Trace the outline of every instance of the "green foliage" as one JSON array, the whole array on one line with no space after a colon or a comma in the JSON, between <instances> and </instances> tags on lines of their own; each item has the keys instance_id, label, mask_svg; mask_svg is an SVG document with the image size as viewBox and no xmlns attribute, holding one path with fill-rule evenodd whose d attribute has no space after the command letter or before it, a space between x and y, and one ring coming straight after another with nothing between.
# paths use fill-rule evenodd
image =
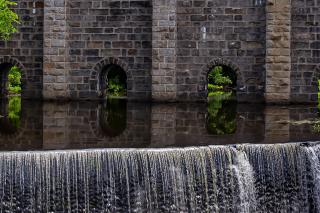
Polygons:
<instances>
[{"instance_id":1,"label":"green foliage","mask_svg":"<svg viewBox=\"0 0 320 213\"><path fill-rule=\"evenodd\" d=\"M219 91L223 90L223 87L221 86L216 85L212 84L209 83L208 86L208 92L210 97L210 93L214 93L215 91Z\"/></svg>"},{"instance_id":2,"label":"green foliage","mask_svg":"<svg viewBox=\"0 0 320 213\"><path fill-rule=\"evenodd\" d=\"M236 103L228 100L232 97L233 92L227 92L217 91L219 92L212 93L212 97L214 97L208 104L208 108L207 127L208 133L214 135L222 135L231 134L235 133L236 129L236 117L237 113L236 108Z\"/></svg>"},{"instance_id":3,"label":"green foliage","mask_svg":"<svg viewBox=\"0 0 320 213\"><path fill-rule=\"evenodd\" d=\"M20 126L21 107L21 97L17 96L11 96L10 98L9 96L8 112L9 110L8 117L8 118L10 122L15 128L19 128Z\"/></svg>"},{"instance_id":4,"label":"green foliage","mask_svg":"<svg viewBox=\"0 0 320 213\"><path fill-rule=\"evenodd\" d=\"M21 72L19 68L15 66L13 66L10 70L8 76L9 85L8 88L9 94L20 94L21 92Z\"/></svg>"},{"instance_id":5,"label":"green foliage","mask_svg":"<svg viewBox=\"0 0 320 213\"><path fill-rule=\"evenodd\" d=\"M227 76L224 76L223 73L223 67L221 66L217 66L209 72L208 76L208 80L209 84L211 84L221 86L229 86L233 84L232 80Z\"/></svg>"},{"instance_id":6,"label":"green foliage","mask_svg":"<svg viewBox=\"0 0 320 213\"><path fill-rule=\"evenodd\" d=\"M113 77L115 78L110 78L108 81L108 89L107 91L109 96L114 96L118 97L125 96L126 94L126 87L124 82L121 82L120 77L118 76Z\"/></svg>"},{"instance_id":7,"label":"green foliage","mask_svg":"<svg viewBox=\"0 0 320 213\"><path fill-rule=\"evenodd\" d=\"M11 35L16 32L17 32L17 24L19 24L19 18L17 14L10 9L10 6L16 5L16 3L8 0L0 0L0 38L4 40L6 40L10 39Z\"/></svg>"}]
</instances>

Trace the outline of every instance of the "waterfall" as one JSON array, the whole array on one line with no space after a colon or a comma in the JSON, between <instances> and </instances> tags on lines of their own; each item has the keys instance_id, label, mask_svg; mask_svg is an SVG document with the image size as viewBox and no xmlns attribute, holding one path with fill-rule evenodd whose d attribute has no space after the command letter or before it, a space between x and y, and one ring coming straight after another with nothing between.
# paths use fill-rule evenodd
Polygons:
<instances>
[{"instance_id":1,"label":"waterfall","mask_svg":"<svg viewBox=\"0 0 320 213\"><path fill-rule=\"evenodd\" d=\"M305 148L306 150L308 159L310 163L310 166L313 179L314 189L313 191L316 202L318 212L320 212L320 159L319 161L320 153L320 147L318 146L316 147L309 147Z\"/></svg>"},{"instance_id":2,"label":"waterfall","mask_svg":"<svg viewBox=\"0 0 320 213\"><path fill-rule=\"evenodd\" d=\"M253 169L249 161L245 152L241 151L237 154L237 166L234 166L235 174L238 180L239 184L239 196L241 201L240 204L238 213L239 212L255 212L256 210L256 194L254 182L255 182Z\"/></svg>"},{"instance_id":3,"label":"waterfall","mask_svg":"<svg viewBox=\"0 0 320 213\"><path fill-rule=\"evenodd\" d=\"M316 212L319 202L319 153L320 147L316 145L309 147L300 146L300 144L286 144L282 145L254 145L198 147L170 149L115 149L31 152L0 152L0 212L6 212Z\"/></svg>"}]
</instances>

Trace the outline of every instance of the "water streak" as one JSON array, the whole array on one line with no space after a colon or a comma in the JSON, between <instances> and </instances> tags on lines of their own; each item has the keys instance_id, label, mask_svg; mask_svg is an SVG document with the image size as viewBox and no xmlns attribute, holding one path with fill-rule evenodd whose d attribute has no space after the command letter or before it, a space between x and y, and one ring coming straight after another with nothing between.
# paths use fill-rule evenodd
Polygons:
<instances>
[{"instance_id":1,"label":"water streak","mask_svg":"<svg viewBox=\"0 0 320 213\"><path fill-rule=\"evenodd\" d=\"M288 144L286 145L243 145L235 147L227 146L217 146L177 149L142 149L63 151L37 152L6 152L0 153L0 212L7 212L317 212L319 207L320 175L320 145L305 147L298 144Z\"/></svg>"}]
</instances>

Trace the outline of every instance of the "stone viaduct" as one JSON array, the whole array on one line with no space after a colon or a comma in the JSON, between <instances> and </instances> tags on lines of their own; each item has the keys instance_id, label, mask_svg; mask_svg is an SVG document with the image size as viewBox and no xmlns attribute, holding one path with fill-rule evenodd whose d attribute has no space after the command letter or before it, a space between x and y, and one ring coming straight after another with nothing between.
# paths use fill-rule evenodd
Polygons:
<instances>
[{"instance_id":1,"label":"stone viaduct","mask_svg":"<svg viewBox=\"0 0 320 213\"><path fill-rule=\"evenodd\" d=\"M9 41L0 43L0 63L8 63L15 64L23 69L23 97L28 98L59 99L82 99L91 100L101 98L103 84L100 80L105 75L102 69L111 63L121 66L127 74L128 99L168 101L205 101L207 96L207 73L214 65L228 65L237 72L238 100L243 101L262 101L278 103L299 102L317 102L317 81L320 77L320 0L314 0L17 0L16 10L22 20L18 33Z\"/></svg>"}]
</instances>

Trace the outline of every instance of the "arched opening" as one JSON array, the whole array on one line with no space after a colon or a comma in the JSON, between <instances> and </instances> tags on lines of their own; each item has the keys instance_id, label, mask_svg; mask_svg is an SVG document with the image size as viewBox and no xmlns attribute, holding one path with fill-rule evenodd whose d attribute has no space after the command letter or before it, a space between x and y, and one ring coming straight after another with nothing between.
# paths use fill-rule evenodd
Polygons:
<instances>
[{"instance_id":1,"label":"arched opening","mask_svg":"<svg viewBox=\"0 0 320 213\"><path fill-rule=\"evenodd\" d=\"M109 64L102 69L101 79L101 87L102 93L104 97L114 98L125 97L127 96L127 77L126 73L121 66L114 64Z\"/></svg>"},{"instance_id":2,"label":"arched opening","mask_svg":"<svg viewBox=\"0 0 320 213\"><path fill-rule=\"evenodd\" d=\"M237 74L235 70L228 66L224 65L215 65L208 73L207 80L208 95L207 118L206 123L208 134L213 135L227 135L232 134L236 132L237 124L237 106L235 96L236 98L237 82Z\"/></svg>"},{"instance_id":3,"label":"arched opening","mask_svg":"<svg viewBox=\"0 0 320 213\"><path fill-rule=\"evenodd\" d=\"M218 96L226 96L230 97L235 95L236 94L237 86L237 74L235 70L228 66L224 65L216 65L209 70L207 78L208 86L207 84L208 92L208 99L215 98Z\"/></svg>"},{"instance_id":4,"label":"arched opening","mask_svg":"<svg viewBox=\"0 0 320 213\"><path fill-rule=\"evenodd\" d=\"M10 63L2 63L0 66L0 87L1 95L0 93L1 101L0 126L0 132L3 134L11 134L15 133L20 126L21 110L21 69L18 67Z\"/></svg>"},{"instance_id":5,"label":"arched opening","mask_svg":"<svg viewBox=\"0 0 320 213\"><path fill-rule=\"evenodd\" d=\"M101 109L100 115L99 118L100 122L100 127L104 135L108 137L116 137L120 135L124 132L127 127L127 104L126 100L122 99L108 99Z\"/></svg>"},{"instance_id":6,"label":"arched opening","mask_svg":"<svg viewBox=\"0 0 320 213\"><path fill-rule=\"evenodd\" d=\"M5 98L9 96L20 96L21 94L21 69L16 66L12 64L8 63L4 63L0 65L0 84L1 98Z\"/></svg>"}]
</instances>

